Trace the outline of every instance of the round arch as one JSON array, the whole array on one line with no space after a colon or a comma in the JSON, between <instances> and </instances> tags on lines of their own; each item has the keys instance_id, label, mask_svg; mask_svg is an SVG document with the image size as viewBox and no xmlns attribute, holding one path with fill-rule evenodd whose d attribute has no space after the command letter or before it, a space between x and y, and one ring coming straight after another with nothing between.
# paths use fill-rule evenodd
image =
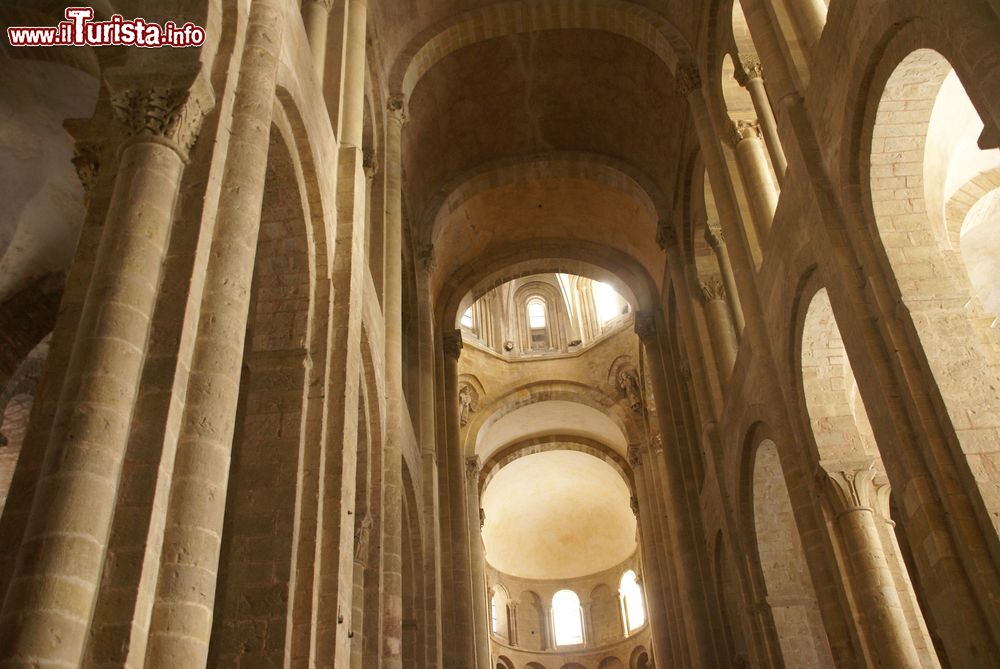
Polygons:
<instances>
[{"instance_id":1,"label":"round arch","mask_svg":"<svg viewBox=\"0 0 1000 669\"><path fill-rule=\"evenodd\" d=\"M671 73L675 72L680 62L690 62L690 47L682 35L663 17L647 9L619 0L600 2L596 0L548 0L541 2L526 0L514 0L461 13L428 28L415 37L403 50L390 71L389 90L407 98L424 74L436 63L451 53L481 41L514 34L552 30L598 30L620 35L648 49L660 59Z\"/></svg>"}]
</instances>

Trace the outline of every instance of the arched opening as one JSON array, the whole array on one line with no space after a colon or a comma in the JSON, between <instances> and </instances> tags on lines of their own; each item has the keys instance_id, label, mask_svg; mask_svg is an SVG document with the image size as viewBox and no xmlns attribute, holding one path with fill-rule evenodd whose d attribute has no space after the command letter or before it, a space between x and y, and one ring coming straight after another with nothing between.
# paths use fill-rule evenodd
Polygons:
<instances>
[{"instance_id":1,"label":"arched opening","mask_svg":"<svg viewBox=\"0 0 1000 669\"><path fill-rule=\"evenodd\" d=\"M304 217L303 202L288 146L277 127L272 127L252 286L249 315L233 446L209 663L223 665L245 662L282 663L288 624L289 589L292 578L296 494L304 409L311 284L308 231Z\"/></svg>"},{"instance_id":2,"label":"arched opening","mask_svg":"<svg viewBox=\"0 0 1000 669\"><path fill-rule=\"evenodd\" d=\"M996 531L998 513L994 491L1000 479L991 464L1000 452L995 440L982 440L982 435L1000 428L1000 346L994 326L997 308L995 283L1000 247L1000 223L996 205L1000 183L1000 150L981 150L977 144L984 124L947 59L932 49L918 49L903 58L888 77L871 125L870 166L868 173L874 222L894 279L932 377L931 396L942 401L949 420L945 438L954 445L962 476L968 486L978 486L982 494L969 496L992 533Z\"/></svg>"},{"instance_id":3,"label":"arched opening","mask_svg":"<svg viewBox=\"0 0 1000 669\"><path fill-rule=\"evenodd\" d=\"M621 601L625 633L630 634L645 625L646 621L645 607L642 590L639 584L635 571L629 570L623 574L619 587L619 594Z\"/></svg>"},{"instance_id":4,"label":"arched opening","mask_svg":"<svg viewBox=\"0 0 1000 669\"><path fill-rule=\"evenodd\" d=\"M491 633L503 640L510 641L510 631L509 619L510 613L508 604L509 598L505 589L501 586L494 586L491 593L489 605L490 607L490 625Z\"/></svg>"},{"instance_id":5,"label":"arched opening","mask_svg":"<svg viewBox=\"0 0 1000 669\"><path fill-rule=\"evenodd\" d=\"M854 606L859 609L877 605L898 608L899 622L909 630L908 639L919 656L935 656L929 633L895 535L903 529L891 519L889 510L891 491L878 447L827 292L821 288L812 297L804 317L801 351L802 391L821 470L824 474L831 528L840 551L844 579L856 590ZM860 543L852 524L847 526L844 513L858 508L871 536ZM874 585L862 579L871 569L877 572L882 583ZM885 597L899 601L879 604ZM841 491L850 493L845 500ZM864 550L862 562L858 550Z\"/></svg>"},{"instance_id":6,"label":"arched opening","mask_svg":"<svg viewBox=\"0 0 1000 669\"><path fill-rule=\"evenodd\" d=\"M764 602L772 620L784 666L831 668L835 665L820 614L815 591L807 566L776 444L768 438L757 444L753 458L751 489L756 555L766 592Z\"/></svg>"},{"instance_id":7,"label":"arched opening","mask_svg":"<svg viewBox=\"0 0 1000 669\"><path fill-rule=\"evenodd\" d=\"M584 643L584 634L581 605L579 597L571 590L563 590L558 592L553 596L551 609L552 613L554 643L557 648L569 646L580 645Z\"/></svg>"}]
</instances>

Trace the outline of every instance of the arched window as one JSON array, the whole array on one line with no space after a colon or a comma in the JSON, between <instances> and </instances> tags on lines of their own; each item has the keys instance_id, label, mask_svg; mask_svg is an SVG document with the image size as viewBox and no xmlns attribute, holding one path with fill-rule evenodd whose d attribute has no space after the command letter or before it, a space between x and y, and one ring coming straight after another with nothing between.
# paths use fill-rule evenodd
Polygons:
<instances>
[{"instance_id":1,"label":"arched window","mask_svg":"<svg viewBox=\"0 0 1000 669\"><path fill-rule=\"evenodd\" d=\"M461 318L461 326L467 328L472 329L474 325L473 307L469 307L463 314Z\"/></svg>"},{"instance_id":2,"label":"arched window","mask_svg":"<svg viewBox=\"0 0 1000 669\"><path fill-rule=\"evenodd\" d=\"M579 598L572 590L562 590L553 595L552 606L553 623L555 646L562 646L578 645L584 642L583 634L582 615Z\"/></svg>"},{"instance_id":3,"label":"arched window","mask_svg":"<svg viewBox=\"0 0 1000 669\"><path fill-rule=\"evenodd\" d=\"M497 608L497 594L495 591L492 595L490 603L490 609L491 629L496 634L499 630L499 620Z\"/></svg>"},{"instance_id":4,"label":"arched window","mask_svg":"<svg viewBox=\"0 0 1000 669\"><path fill-rule=\"evenodd\" d=\"M625 633L629 634L643 625L646 620L642 592L637 580L637 576L634 571L629 570L624 573L620 582L619 592L621 600Z\"/></svg>"},{"instance_id":5,"label":"arched window","mask_svg":"<svg viewBox=\"0 0 1000 669\"><path fill-rule=\"evenodd\" d=\"M547 348L547 337L546 328L547 322L546 305L544 300L539 297L533 297L527 301L527 311L531 348L533 350L543 350Z\"/></svg>"}]
</instances>

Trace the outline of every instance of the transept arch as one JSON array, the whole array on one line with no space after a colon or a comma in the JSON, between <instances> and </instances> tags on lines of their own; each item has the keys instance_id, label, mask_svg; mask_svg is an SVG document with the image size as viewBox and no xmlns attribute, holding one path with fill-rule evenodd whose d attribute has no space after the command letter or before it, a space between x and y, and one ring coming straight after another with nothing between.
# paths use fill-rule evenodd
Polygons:
<instances>
[{"instance_id":1,"label":"transept arch","mask_svg":"<svg viewBox=\"0 0 1000 669\"><path fill-rule=\"evenodd\" d=\"M679 63L687 60L690 49L681 34L662 17L650 11L626 2L611 2L599 3L592 0L549 0L545 3L533 3L517 0L459 14L423 31L406 46L391 69L389 89L408 97L426 71L438 61L453 52L477 42L520 32L535 32L549 30L600 30L618 34L644 46L656 55L672 73Z\"/></svg>"}]
</instances>

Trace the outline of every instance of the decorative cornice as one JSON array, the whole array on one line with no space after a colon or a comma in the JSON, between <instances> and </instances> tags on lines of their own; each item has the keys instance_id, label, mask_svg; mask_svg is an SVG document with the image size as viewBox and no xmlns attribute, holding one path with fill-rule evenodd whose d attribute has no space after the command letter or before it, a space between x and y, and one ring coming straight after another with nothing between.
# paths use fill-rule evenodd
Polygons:
<instances>
[{"instance_id":1,"label":"decorative cornice","mask_svg":"<svg viewBox=\"0 0 1000 669\"><path fill-rule=\"evenodd\" d=\"M645 343L653 338L656 333L655 317L653 312L649 311L637 311L634 315L634 330L641 341Z\"/></svg>"},{"instance_id":2,"label":"decorative cornice","mask_svg":"<svg viewBox=\"0 0 1000 669\"><path fill-rule=\"evenodd\" d=\"M208 108L205 100L188 89L161 87L124 89L112 95L111 102L116 118L123 125L127 139L136 139L144 137L155 138L168 142L185 158L195 143Z\"/></svg>"},{"instance_id":3,"label":"decorative cornice","mask_svg":"<svg viewBox=\"0 0 1000 669\"><path fill-rule=\"evenodd\" d=\"M443 349L446 356L457 360L460 357L463 346L461 330L454 330L452 331L443 333L442 337L443 343Z\"/></svg>"},{"instance_id":4,"label":"decorative cornice","mask_svg":"<svg viewBox=\"0 0 1000 669\"><path fill-rule=\"evenodd\" d=\"M725 288L720 278L713 276L699 282L699 286L701 291L703 301L706 303L716 300L725 300Z\"/></svg>"},{"instance_id":5,"label":"decorative cornice","mask_svg":"<svg viewBox=\"0 0 1000 669\"><path fill-rule=\"evenodd\" d=\"M760 127L759 122L755 120L733 120L729 126L729 141L735 146L748 139L761 138L762 134Z\"/></svg>"},{"instance_id":6,"label":"decorative cornice","mask_svg":"<svg viewBox=\"0 0 1000 669\"><path fill-rule=\"evenodd\" d=\"M763 79L763 72L762 65L758 57L754 55L741 55L735 68L734 77L741 87L746 87L751 79Z\"/></svg>"},{"instance_id":7,"label":"decorative cornice","mask_svg":"<svg viewBox=\"0 0 1000 669\"><path fill-rule=\"evenodd\" d=\"M678 64L677 69L674 74L675 84L675 89L682 98L687 98L691 93L700 88L701 84L700 73L695 65L688 63Z\"/></svg>"},{"instance_id":8,"label":"decorative cornice","mask_svg":"<svg viewBox=\"0 0 1000 669\"><path fill-rule=\"evenodd\" d=\"M876 487L874 483L877 471L872 460L864 463L855 465L836 465L832 470L821 467L816 476L826 483L830 500L835 512L838 516L851 511L860 510L873 510L876 499Z\"/></svg>"}]
</instances>

